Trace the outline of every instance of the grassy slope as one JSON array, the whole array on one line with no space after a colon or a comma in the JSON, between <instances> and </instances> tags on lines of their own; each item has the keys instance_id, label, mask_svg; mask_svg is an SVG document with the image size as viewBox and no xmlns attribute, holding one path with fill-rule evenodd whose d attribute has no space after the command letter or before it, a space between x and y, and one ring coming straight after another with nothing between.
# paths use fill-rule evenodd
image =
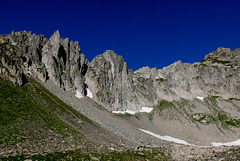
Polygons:
<instances>
[{"instance_id":1,"label":"grassy slope","mask_svg":"<svg viewBox=\"0 0 240 161\"><path fill-rule=\"evenodd\" d=\"M171 158L167 148L158 148L140 151L112 151L105 147L98 150L99 144L89 141L81 132L82 128L89 126L97 126L96 124L69 106L65 104L59 99L48 91L40 84L33 79L29 79L26 85L19 87L14 86L0 77L0 148L0 160L23 160L27 158L30 158L34 160L57 160L61 159L66 160L89 160L98 158L105 160L111 159L112 160L143 160L147 159L154 160L164 159L165 160Z\"/></svg>"},{"instance_id":2,"label":"grassy slope","mask_svg":"<svg viewBox=\"0 0 240 161\"><path fill-rule=\"evenodd\" d=\"M218 126L220 130L223 129L238 128L240 127L240 118L238 118L231 116L231 114L227 112L225 108L231 108L232 111L239 112L240 110L240 106L239 108L237 104L235 104L233 100L238 101L240 100L236 99L227 99L227 100L217 96L209 96L204 99L204 102L200 101L201 100L196 99L192 101L184 99L182 99L178 101L169 102L165 100L160 101L159 105L156 109L159 115L167 119L178 119L184 118L189 121L192 122L197 125L200 124L208 125L209 124L216 124L216 126ZM198 108L200 108L196 106L196 101L200 102L202 105L209 109L208 112L201 113L201 109L199 109L197 113L193 112L193 110ZM218 103L223 102L228 103L227 107L220 107ZM176 113L179 114L179 118L177 117ZM168 111L168 113L165 112ZM175 113L172 112L174 111ZM171 115L168 114L170 113Z\"/></svg>"},{"instance_id":3,"label":"grassy slope","mask_svg":"<svg viewBox=\"0 0 240 161\"><path fill-rule=\"evenodd\" d=\"M83 124L91 124L90 120L65 104L35 81L29 78L29 83L20 87L16 87L1 78L0 79L0 128L1 126L0 135L0 143L1 149L5 150L10 149L8 150L14 149L16 145L20 145L24 149L19 148L19 152L26 150L27 151L48 151L48 149L52 150L54 148L57 150L77 145L84 143L82 138L83 136L80 131Z\"/></svg>"}]
</instances>

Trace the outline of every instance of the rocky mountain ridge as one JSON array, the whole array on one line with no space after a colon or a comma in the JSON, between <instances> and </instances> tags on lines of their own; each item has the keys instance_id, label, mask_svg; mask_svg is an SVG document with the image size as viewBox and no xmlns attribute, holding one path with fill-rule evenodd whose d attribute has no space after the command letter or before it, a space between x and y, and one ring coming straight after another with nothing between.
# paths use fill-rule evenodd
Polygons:
<instances>
[{"instance_id":1,"label":"rocky mountain ridge","mask_svg":"<svg viewBox=\"0 0 240 161\"><path fill-rule=\"evenodd\" d=\"M157 70L156 68L143 67L135 71L128 69L126 64L121 56L117 56L113 51L108 50L105 53L94 58L92 62L88 64L89 68L86 75L86 82L93 93L95 100L110 110L115 110L138 109L144 106L151 107L155 107L161 100L165 100L169 101L178 100L182 98L192 100L197 97L218 96L225 98L239 98L239 89L240 85L239 76L239 50L231 51L230 49L220 48L218 50L207 55L202 62L191 64L178 61L162 69Z\"/></svg>"},{"instance_id":2,"label":"rocky mountain ridge","mask_svg":"<svg viewBox=\"0 0 240 161\"><path fill-rule=\"evenodd\" d=\"M1 76L7 78L16 85L23 85L25 80L24 77L31 74L43 82L51 81L63 89L72 92L80 97L85 96L89 91L93 95L92 99L111 111L116 110L125 110L127 109L136 110L142 107L156 107L162 99L169 101L178 100L182 98L191 100L197 97L218 96L225 98L239 98L239 89L240 85L239 72L240 50L231 51L229 48L219 48L214 52L207 55L201 62L192 64L184 63L178 61L162 69L144 67L135 71L128 69L127 65L123 58L112 51L108 50L104 53L95 57L92 62L86 61L83 53L81 53L78 42L69 41L68 37L67 39L60 38L59 30L53 33L49 40L42 35L31 34L31 32L22 31L20 32L13 32L8 35L2 35L0 38L0 47L1 55L0 70Z\"/></svg>"},{"instance_id":3,"label":"rocky mountain ridge","mask_svg":"<svg viewBox=\"0 0 240 161\"><path fill-rule=\"evenodd\" d=\"M149 147L164 147L166 151L162 155L172 157L173 160L202 159L211 159L216 160L224 158L239 159L239 147L213 147L213 143L224 145L234 142L239 142L240 123L239 74L239 49L232 51L227 48L220 48L209 54L200 62L191 64L178 61L162 69L144 67L134 71L128 68L124 59L113 51L109 50L97 56L90 63L81 52L78 43L60 37L58 30L48 39L41 35L30 34L31 32L22 31L0 36L0 71L2 94L1 100L2 116L6 117L1 125L5 131L1 134L3 143L11 136L9 141L18 142L15 131L9 134L6 133L14 127L21 130L26 127L26 133L43 126L41 121L38 126L30 126L25 124L26 121L31 125L36 122L29 120L28 114L31 113L33 120L37 118L43 119L48 125L49 121L66 123L78 131L80 127L84 127L80 132L92 139L110 144L109 150L118 151L116 147L111 145L113 143L126 148L138 146L135 152L145 158L145 151L155 151ZM52 133L46 132L43 137L48 138L49 142L37 139L42 148L38 147L36 143L32 144L37 152L46 150L50 152L58 147L58 151L67 147L74 149L78 148L72 141L72 137L53 139L55 135L47 136ZM31 154L31 150L34 150L21 134L17 133L23 140L23 144L1 144L5 148L1 154L7 154L15 155L20 152ZM117 114L110 111L138 110L142 107L155 107L150 113L138 113L134 115L124 114ZM183 145L176 143L168 144L174 140L158 139L167 137L184 141L189 145ZM90 126L84 119L75 119L80 115L87 120L94 122L94 126ZM4 125L5 122L10 122L10 118L18 118L16 123ZM65 134L67 129L62 125L58 127L64 131L59 134ZM70 112L61 112L62 107L66 107ZM22 86L15 88L6 80L10 80L15 86ZM36 138L36 132L28 136ZM42 137L41 131L35 131ZM7 151L13 147L17 147L13 150ZM60 155L67 155L67 151ZM43 109L39 113L38 108ZM56 120L54 114L58 114ZM151 132L146 133L141 130ZM156 155L151 152L151 156ZM56 157L60 157L59 152Z\"/></svg>"}]
</instances>

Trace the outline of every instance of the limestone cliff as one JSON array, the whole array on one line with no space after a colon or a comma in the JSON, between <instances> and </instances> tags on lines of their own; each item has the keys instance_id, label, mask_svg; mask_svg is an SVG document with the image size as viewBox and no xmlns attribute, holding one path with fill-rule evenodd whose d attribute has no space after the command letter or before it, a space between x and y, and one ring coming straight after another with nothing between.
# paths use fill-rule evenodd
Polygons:
<instances>
[{"instance_id":1,"label":"limestone cliff","mask_svg":"<svg viewBox=\"0 0 240 161\"><path fill-rule=\"evenodd\" d=\"M88 68L86 76L86 83L88 87L93 94L93 99L102 105L106 108L111 110L134 109L138 109L139 101L136 96L134 87L133 82L133 71L128 69L126 63L121 56L116 55L113 51L109 50L102 54L97 56L93 59L91 63L88 63Z\"/></svg>"},{"instance_id":2,"label":"limestone cliff","mask_svg":"<svg viewBox=\"0 0 240 161\"><path fill-rule=\"evenodd\" d=\"M199 63L189 64L178 61L162 69L158 70L155 68L144 67L136 71L128 70L127 66L122 57L118 56L112 51L107 51L103 54L95 57L91 63L88 63L89 69L86 76L86 81L94 96L94 99L110 110L115 110L119 109L123 110L130 109L138 109L143 106L154 107L162 100L166 100L170 101L177 100L181 98L189 99L191 100L197 97L218 96L225 98L240 98L239 92L240 84L239 74L240 70L239 64L240 58L239 48L232 52L230 49L220 48L216 51L209 54Z\"/></svg>"},{"instance_id":3,"label":"limestone cliff","mask_svg":"<svg viewBox=\"0 0 240 161\"><path fill-rule=\"evenodd\" d=\"M54 33L49 40L42 35L31 34L31 32L21 31L23 32L13 32L9 35L4 35L0 37L0 49L1 65L0 69L1 75L7 77L16 85L22 85L24 81L24 75L32 75L44 82L48 80L52 81L60 87L74 92L78 91L79 93L83 95L85 91L84 78L85 72L86 74L85 56L80 52L80 48L77 42L69 42L68 38L64 39L60 37L59 31L54 32Z\"/></svg>"},{"instance_id":4,"label":"limestone cliff","mask_svg":"<svg viewBox=\"0 0 240 161\"><path fill-rule=\"evenodd\" d=\"M48 39L41 35L31 34L31 32L21 31L23 32L13 32L8 35L2 35L0 38L0 72L1 76L17 85L22 85L26 83L25 76L30 75L34 76L43 82L51 81L63 89L70 91L81 96L87 95L91 92L93 101L94 100L109 110L124 110L128 109L135 110L139 109L144 106L151 107L158 105L161 100L165 100L169 101L178 100L182 98L191 100L197 97L216 96L220 96L224 98L240 98L240 82L239 75L240 69L239 65L240 59L240 50L231 51L230 49L220 48L206 56L201 62L192 64L184 63L178 61L162 69L144 67L135 71L128 69L127 65L123 58L112 51L108 50L102 54L95 57L92 62L86 61L84 54L80 52L80 48L77 42L69 41L68 37L67 39L61 38L58 30Z\"/></svg>"}]
</instances>

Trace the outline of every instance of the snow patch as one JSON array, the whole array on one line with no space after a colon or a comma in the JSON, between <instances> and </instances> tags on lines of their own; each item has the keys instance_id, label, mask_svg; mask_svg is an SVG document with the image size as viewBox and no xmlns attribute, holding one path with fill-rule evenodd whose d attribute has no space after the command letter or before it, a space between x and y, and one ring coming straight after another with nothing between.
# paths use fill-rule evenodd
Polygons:
<instances>
[{"instance_id":1,"label":"snow patch","mask_svg":"<svg viewBox=\"0 0 240 161\"><path fill-rule=\"evenodd\" d=\"M162 140L169 141L180 144L188 145L198 146L197 145L191 144L190 144L183 140L171 137L172 136L162 136L146 130L142 129L139 128L139 130L144 132L148 134L153 136ZM238 140L230 142L223 143L217 142L211 142L211 146L215 147L224 146L240 146L240 139L238 139ZM208 146L199 146L197 147L210 147Z\"/></svg>"},{"instance_id":2,"label":"snow patch","mask_svg":"<svg viewBox=\"0 0 240 161\"><path fill-rule=\"evenodd\" d=\"M140 109L139 112L143 112L150 113L153 109L154 108L146 107L142 107L141 111Z\"/></svg>"},{"instance_id":3,"label":"snow patch","mask_svg":"<svg viewBox=\"0 0 240 161\"><path fill-rule=\"evenodd\" d=\"M83 98L83 96L77 89L76 91L76 95L75 96L80 99L81 98Z\"/></svg>"},{"instance_id":4,"label":"snow patch","mask_svg":"<svg viewBox=\"0 0 240 161\"><path fill-rule=\"evenodd\" d=\"M143 129L139 129L139 130L144 132L148 134L153 136L162 140L168 141L180 144L188 145L192 145L183 140L171 137L172 136L162 136L149 131Z\"/></svg>"},{"instance_id":5,"label":"snow patch","mask_svg":"<svg viewBox=\"0 0 240 161\"><path fill-rule=\"evenodd\" d=\"M202 101L203 101L204 97L197 96L196 98L201 100Z\"/></svg>"},{"instance_id":6,"label":"snow patch","mask_svg":"<svg viewBox=\"0 0 240 161\"><path fill-rule=\"evenodd\" d=\"M133 115L137 113L142 112L150 113L153 109L153 108L146 107L142 107L140 110L136 111L131 110L119 111L112 111L112 113L119 114L127 114L125 113L132 114Z\"/></svg>"},{"instance_id":7,"label":"snow patch","mask_svg":"<svg viewBox=\"0 0 240 161\"><path fill-rule=\"evenodd\" d=\"M132 114L133 115L137 113L138 111L127 110L125 111L112 111L112 113L119 114L127 114L125 113Z\"/></svg>"},{"instance_id":8,"label":"snow patch","mask_svg":"<svg viewBox=\"0 0 240 161\"><path fill-rule=\"evenodd\" d=\"M223 143L215 142L211 142L211 145L214 146L218 147L219 146L233 146L240 145L240 139L238 139L238 140L230 142Z\"/></svg>"},{"instance_id":9,"label":"snow patch","mask_svg":"<svg viewBox=\"0 0 240 161\"><path fill-rule=\"evenodd\" d=\"M87 88L87 96L91 98L92 100L93 96L93 95L91 91Z\"/></svg>"}]
</instances>

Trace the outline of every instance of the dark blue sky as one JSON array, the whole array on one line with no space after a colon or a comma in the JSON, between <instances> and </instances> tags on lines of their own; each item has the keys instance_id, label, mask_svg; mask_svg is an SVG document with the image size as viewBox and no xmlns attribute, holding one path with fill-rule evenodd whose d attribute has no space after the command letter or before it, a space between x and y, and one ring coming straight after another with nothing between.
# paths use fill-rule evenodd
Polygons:
<instances>
[{"instance_id":1,"label":"dark blue sky","mask_svg":"<svg viewBox=\"0 0 240 161\"><path fill-rule=\"evenodd\" d=\"M16 31L23 30L32 31L32 33L42 34L49 38L55 30L59 30L62 38L68 37L71 40L78 41L82 51L89 60L108 49L114 50L117 54L122 55L130 68L135 70L144 66L162 68L178 60L190 63L201 61L205 55L215 50L219 47L227 47L233 50L240 47L240 1L226 0L191 0L187 1L181 0L103 0L71 0L57 1L53 0L45 1L32 0L14 1L1 1L0 20L0 34L9 34L12 30Z\"/></svg>"}]
</instances>

